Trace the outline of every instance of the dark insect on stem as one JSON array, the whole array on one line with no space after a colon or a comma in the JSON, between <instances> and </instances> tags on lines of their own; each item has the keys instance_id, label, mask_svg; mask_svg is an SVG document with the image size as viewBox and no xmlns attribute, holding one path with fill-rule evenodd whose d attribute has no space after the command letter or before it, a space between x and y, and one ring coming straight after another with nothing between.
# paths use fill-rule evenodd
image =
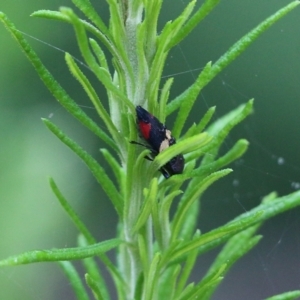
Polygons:
<instances>
[{"instance_id":1,"label":"dark insect on stem","mask_svg":"<svg viewBox=\"0 0 300 300\"><path fill-rule=\"evenodd\" d=\"M140 133L142 137L148 144L147 146L143 144L135 141L131 141L131 143L145 147L151 151L151 157L147 156L145 158L151 161L161 152L173 145L177 143L176 142L175 138L171 135L171 131L166 128L156 117L151 114L146 110L140 106L136 107L137 118L137 122ZM164 177L168 178L173 175L182 173L184 168L184 158L182 154L178 154L180 155L175 156L163 166L160 170Z\"/></svg>"}]
</instances>

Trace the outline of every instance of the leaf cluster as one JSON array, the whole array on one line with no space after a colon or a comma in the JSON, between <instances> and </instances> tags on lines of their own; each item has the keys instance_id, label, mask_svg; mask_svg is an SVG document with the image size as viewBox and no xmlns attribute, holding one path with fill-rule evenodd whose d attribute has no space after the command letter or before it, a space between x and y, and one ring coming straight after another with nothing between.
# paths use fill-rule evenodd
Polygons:
<instances>
[{"instance_id":1,"label":"leaf cluster","mask_svg":"<svg viewBox=\"0 0 300 300\"><path fill-rule=\"evenodd\" d=\"M50 178L50 186L62 206L80 232L77 248L33 251L0 261L0 266L24 264L45 261L58 261L71 282L78 299L90 299L87 292L70 260L83 259L86 274L85 280L96 299L110 299L106 283L95 261L95 255L104 263L114 283L119 299L172 299L176 300L209 299L233 264L253 248L261 238L256 232L265 220L300 204L300 191L281 198L273 193L264 198L261 204L226 224L207 233L201 233L197 226L202 195L213 183L232 172L228 165L242 156L248 148L248 142L241 138L224 154L219 151L230 131L253 112L253 99L211 123L216 107L211 108L184 133L183 129L189 114L203 88L218 74L244 51L259 36L272 25L300 4L295 0L265 20L238 41L214 63L208 62L192 85L174 99L168 99L174 79L170 78L163 83L161 77L166 60L171 49L180 43L218 4L220 0L207 0L197 9L195 0L190 1L179 16L165 25L161 32L157 34L157 22L162 4L162 0L127 1L107 0L110 12L109 25L105 24L88 0L72 0L74 4L89 21L82 19L71 9L63 7L58 11L40 10L31 15L64 22L73 26L83 61L93 74L105 88L108 109L75 59L67 52L64 58L71 73L85 91L98 114L102 127L90 118L65 91L46 68L21 33L4 14L0 12L0 19L12 34L46 86L63 107L108 147L100 150L112 171L114 178L110 178L99 162L49 120L42 119L48 129L80 158L91 172L113 205L119 218L117 238L98 243L86 227L59 189L54 180ZM180 138L176 144L157 155L152 163L143 159L150 153L147 149L140 151L128 142L138 137L135 121L135 105L142 105L164 122L168 115L178 112L172 134ZM221 244L225 245L201 281L189 283L190 274L195 267L197 257ZM179 153L184 154L186 163L184 173L165 180L159 174L159 169ZM299 291L295 291L268 299L294 299L299 295ZM115 247L118 261L115 266L105 253ZM175 214L170 214L171 207L175 208ZM179 205L172 205L176 199Z\"/></svg>"}]
</instances>

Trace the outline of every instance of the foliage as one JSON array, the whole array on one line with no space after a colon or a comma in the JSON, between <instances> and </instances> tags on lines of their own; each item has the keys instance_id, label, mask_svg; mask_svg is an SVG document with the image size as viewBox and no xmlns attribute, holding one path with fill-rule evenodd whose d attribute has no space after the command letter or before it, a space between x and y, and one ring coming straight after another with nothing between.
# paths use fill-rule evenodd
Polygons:
<instances>
[{"instance_id":1,"label":"foliage","mask_svg":"<svg viewBox=\"0 0 300 300\"><path fill-rule=\"evenodd\" d=\"M98 256L106 267L114 283L119 299L209 299L233 264L255 246L262 237L255 233L265 220L300 204L300 191L280 198L274 192L263 199L260 205L220 227L203 234L197 229L201 196L214 182L231 173L231 169L225 167L243 155L249 146L245 139L238 140L227 153L220 155L219 150L230 131L253 111L253 99L238 107L208 126L215 110L211 107L200 120L183 133L183 128L201 90L218 74L237 57L264 31L300 4L299 1L293 1L264 21L238 41L214 63L208 62L193 84L174 99L168 100L173 78L161 83L161 75L170 50L183 40L218 4L220 0L207 0L197 9L196 0L192 0L175 20L167 22L161 32L157 34L157 22L163 0L126 1L108 0L110 15L109 26L104 23L88 0L73 0L74 4L90 22L80 19L71 9L63 7L58 11L40 10L32 15L65 22L73 26L84 62L106 89L109 109L107 110L87 77L70 54L66 53L65 58L71 73L78 81L91 101L106 129L99 126L76 104L45 67L21 33L4 14L0 12L0 18L31 62L48 89L65 109L107 145L108 149L100 149L113 172L115 180L111 179L97 161L53 123L45 119L44 123L50 131L83 160L112 203L119 218L118 238L97 243L52 179L49 184L57 198L80 232L77 248L37 251L29 252L1 261L0 266L24 264L45 261L58 261L69 279L78 299L89 299L86 290L70 260L83 259L86 283L96 299L111 299L104 279L94 260L94 256ZM142 151L128 142L139 138L135 123L135 105L143 105L163 122L169 114L178 111L172 134L177 137L182 136L176 144L157 155L152 163L144 159L150 150ZM196 283L190 283L189 278L197 257L221 244L225 245L203 279ZM158 171L169 160L180 153L185 154L185 172L165 180ZM295 299L299 294L299 290L276 296L268 299ZM116 248L118 260L117 265L113 264L104 252ZM170 217L170 209L175 198L179 200L174 216Z\"/></svg>"}]
</instances>

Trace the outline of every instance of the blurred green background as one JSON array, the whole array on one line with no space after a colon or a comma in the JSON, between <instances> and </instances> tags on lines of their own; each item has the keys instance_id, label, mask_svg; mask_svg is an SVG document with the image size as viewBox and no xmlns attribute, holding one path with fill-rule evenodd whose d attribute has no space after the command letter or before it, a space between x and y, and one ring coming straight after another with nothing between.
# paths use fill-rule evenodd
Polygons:
<instances>
[{"instance_id":1,"label":"blurred green background","mask_svg":"<svg viewBox=\"0 0 300 300\"><path fill-rule=\"evenodd\" d=\"M53 177L62 191L99 241L115 236L116 217L111 205L81 161L49 132L41 122L42 117L49 118L106 166L98 150L104 145L65 112L42 84L32 67L4 27L0 25L0 154L0 237L1 241L0 259L29 250L68 247L75 246L77 232L51 192L48 183L48 176ZM300 72L300 8L298 8L266 32L239 58L210 84L199 97L187 126L200 119L208 107L217 106L216 118L251 98L255 98L255 113L234 130L226 141L224 152L239 138L247 138L250 142L250 149L244 157L233 165L234 173L216 184L204 195L198 227L204 232L225 223L235 216L257 205L263 196L275 189L281 196L300 188L299 128L300 96L299 84ZM265 237L259 245L232 269L213 299L259 299L299 287L300 277L300 226L299 209L284 214L267 222L260 231ZM172 92L173 98L191 84L208 60L215 61L236 41L265 18L290 1L282 0L264 1L256 0L228 0L221 3L186 40L172 51L164 75L176 77ZM21 31L29 35L27 39L60 83L91 117L97 120L95 112L84 93L69 73L64 61L64 50L81 60L72 29L68 24L28 17L32 12L41 9L57 9L61 6L74 7L69 0L15 1L0 2L0 10L6 13ZM70 287L57 264L42 264L0 269L0 299L46 300L55 299L75 299ZM167 20L174 19L188 2L184 0L165 0L160 20L160 29ZM193 279L199 281L218 250L201 258ZM108 17L106 1L93 1L104 20ZM172 117L166 123L172 129ZM105 93L102 98L105 102Z\"/></svg>"}]
</instances>

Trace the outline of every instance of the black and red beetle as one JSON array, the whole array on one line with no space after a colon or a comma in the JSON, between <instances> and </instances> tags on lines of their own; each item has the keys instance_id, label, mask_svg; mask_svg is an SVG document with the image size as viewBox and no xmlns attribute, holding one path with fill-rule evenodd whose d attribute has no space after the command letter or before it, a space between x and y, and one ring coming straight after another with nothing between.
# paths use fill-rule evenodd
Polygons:
<instances>
[{"instance_id":1,"label":"black and red beetle","mask_svg":"<svg viewBox=\"0 0 300 300\"><path fill-rule=\"evenodd\" d=\"M131 141L131 143L142 145L151 150L151 158L147 157L145 158L151 160L161 152L173 145L177 143L176 142L175 138L171 136L171 131L166 128L156 117L151 114L146 110L140 106L136 106L137 121L138 127L143 139L145 139L149 145L149 146L144 145L134 141ZM184 158L181 153L173 158L163 166L160 170L165 178L168 178L173 175L182 173L184 168Z\"/></svg>"}]
</instances>

